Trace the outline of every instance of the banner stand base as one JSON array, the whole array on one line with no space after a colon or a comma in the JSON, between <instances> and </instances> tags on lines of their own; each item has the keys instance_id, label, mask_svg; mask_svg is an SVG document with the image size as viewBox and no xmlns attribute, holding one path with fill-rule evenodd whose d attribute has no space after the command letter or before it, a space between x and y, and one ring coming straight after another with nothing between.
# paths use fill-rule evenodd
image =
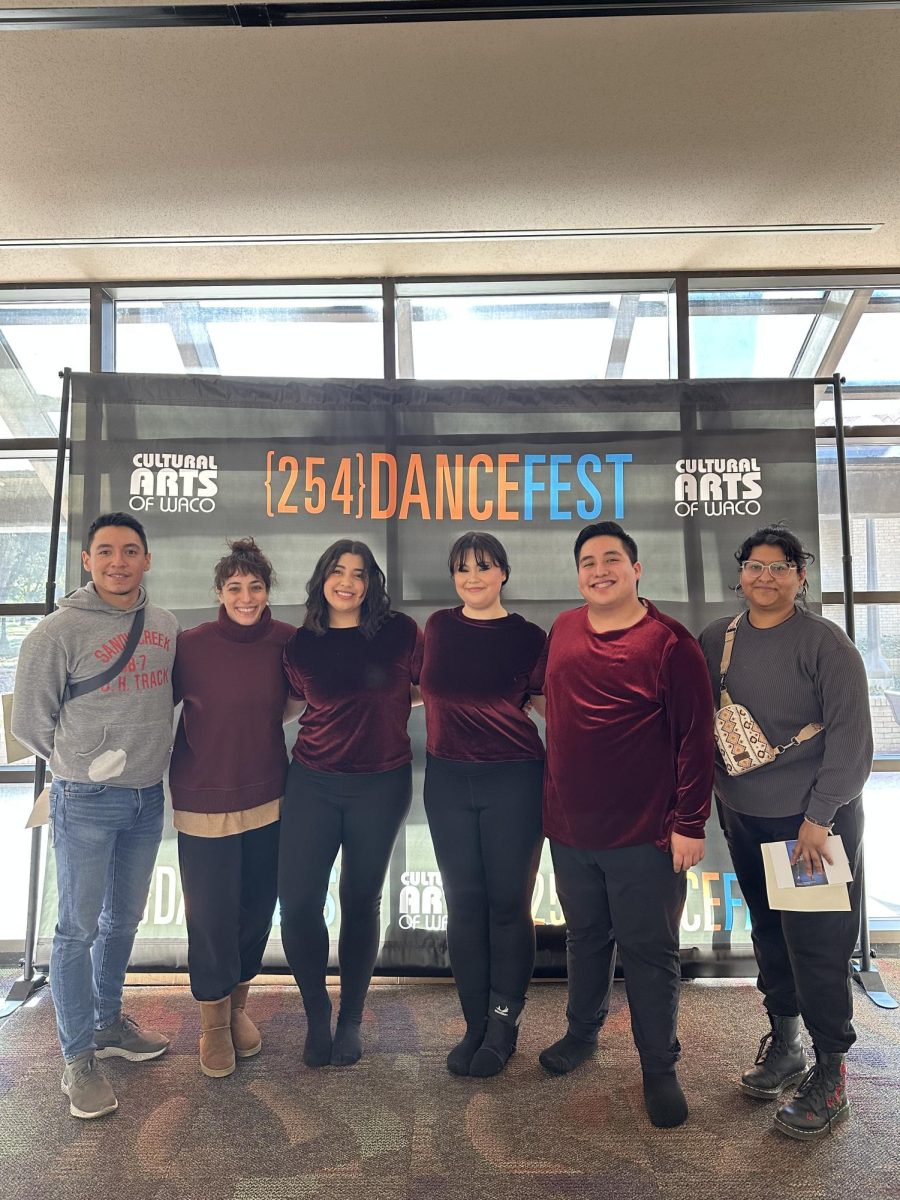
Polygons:
<instances>
[{"instance_id":1,"label":"banner stand base","mask_svg":"<svg viewBox=\"0 0 900 1200\"><path fill-rule=\"evenodd\" d=\"M23 975L16 979L7 995L5 1003L0 1008L0 1020L8 1016L26 1002L41 988L47 984L48 980L46 975L40 972L34 972L29 979Z\"/></svg>"},{"instance_id":2,"label":"banner stand base","mask_svg":"<svg viewBox=\"0 0 900 1200\"><path fill-rule=\"evenodd\" d=\"M876 1005L884 1009L898 1009L898 1001L888 992L878 971L874 969L862 970L858 964L852 963L853 977L871 1001Z\"/></svg>"}]
</instances>

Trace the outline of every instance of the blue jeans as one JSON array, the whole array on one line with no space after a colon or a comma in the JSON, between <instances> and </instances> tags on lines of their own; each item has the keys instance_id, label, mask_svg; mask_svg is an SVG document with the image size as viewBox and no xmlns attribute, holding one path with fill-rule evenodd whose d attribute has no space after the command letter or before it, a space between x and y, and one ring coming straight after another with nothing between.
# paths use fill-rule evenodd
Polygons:
<instances>
[{"instance_id":1,"label":"blue jeans","mask_svg":"<svg viewBox=\"0 0 900 1200\"><path fill-rule=\"evenodd\" d=\"M138 925L143 915L163 826L164 798L162 784L136 789L54 779L50 789L51 839L55 854L58 892L58 918L51 957L50 976L60 1043L67 1063L94 1046L94 1030L108 1027L119 1017L125 976Z\"/></svg>"}]
</instances>

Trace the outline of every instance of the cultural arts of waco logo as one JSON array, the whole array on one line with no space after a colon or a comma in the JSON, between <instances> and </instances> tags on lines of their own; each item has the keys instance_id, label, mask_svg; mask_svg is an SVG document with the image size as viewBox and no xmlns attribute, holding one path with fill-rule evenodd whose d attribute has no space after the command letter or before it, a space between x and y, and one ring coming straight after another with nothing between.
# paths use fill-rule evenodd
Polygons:
<instances>
[{"instance_id":1,"label":"cultural arts of waco logo","mask_svg":"<svg viewBox=\"0 0 900 1200\"><path fill-rule=\"evenodd\" d=\"M217 478L218 470L214 455L203 455L163 453L136 453L132 460L133 469L131 473L129 507L136 512L157 509L162 512L212 513L216 506L215 497L218 491Z\"/></svg>"},{"instance_id":2,"label":"cultural arts of waco logo","mask_svg":"<svg viewBox=\"0 0 900 1200\"><path fill-rule=\"evenodd\" d=\"M699 515L714 517L730 515L755 516L760 513L759 499L762 495L761 472L757 459L753 458L735 459L680 459L675 465L676 474L674 511L677 516L684 517Z\"/></svg>"}]
</instances>

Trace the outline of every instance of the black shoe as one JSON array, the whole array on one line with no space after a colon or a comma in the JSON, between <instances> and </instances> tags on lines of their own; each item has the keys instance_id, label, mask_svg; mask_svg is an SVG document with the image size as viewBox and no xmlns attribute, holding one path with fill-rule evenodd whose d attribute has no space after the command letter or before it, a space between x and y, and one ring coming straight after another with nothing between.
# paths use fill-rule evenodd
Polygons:
<instances>
[{"instance_id":1,"label":"black shoe","mask_svg":"<svg viewBox=\"0 0 900 1200\"><path fill-rule=\"evenodd\" d=\"M761 1039L754 1066L743 1072L740 1086L745 1093L756 1098L768 1100L778 1099L783 1089L801 1079L809 1066L800 1039L800 1020L798 1016L786 1017L769 1014L772 1030Z\"/></svg>"},{"instance_id":2,"label":"black shoe","mask_svg":"<svg viewBox=\"0 0 900 1200\"><path fill-rule=\"evenodd\" d=\"M564 1036L539 1054L539 1063L550 1073L556 1075L568 1074L597 1053L597 1037L586 1041L567 1032Z\"/></svg>"},{"instance_id":3,"label":"black shoe","mask_svg":"<svg viewBox=\"0 0 900 1200\"><path fill-rule=\"evenodd\" d=\"M655 1074L651 1073L643 1073L643 1087L645 1107L652 1124L658 1128L674 1128L684 1123L689 1115L688 1105L674 1069L668 1072Z\"/></svg>"},{"instance_id":4,"label":"black shoe","mask_svg":"<svg viewBox=\"0 0 900 1200\"><path fill-rule=\"evenodd\" d=\"M505 1067L509 1059L515 1051L518 1033L518 1026L509 1022L492 1016L488 1020L487 1027L484 1039L472 1058L469 1069L469 1076L485 1078L499 1074Z\"/></svg>"},{"instance_id":5,"label":"black shoe","mask_svg":"<svg viewBox=\"0 0 900 1200\"><path fill-rule=\"evenodd\" d=\"M463 1038L449 1053L446 1060L447 1071L456 1076L464 1077L469 1075L472 1061L484 1039L488 1020L484 1018L473 1025L469 1025Z\"/></svg>"},{"instance_id":6,"label":"black shoe","mask_svg":"<svg viewBox=\"0 0 900 1200\"><path fill-rule=\"evenodd\" d=\"M816 1062L802 1081L793 1099L779 1108L774 1117L774 1126L787 1136L800 1140L810 1140L831 1131L832 1126L846 1120L850 1114L850 1106L846 1088L846 1070L843 1054L824 1054L816 1050Z\"/></svg>"}]
</instances>

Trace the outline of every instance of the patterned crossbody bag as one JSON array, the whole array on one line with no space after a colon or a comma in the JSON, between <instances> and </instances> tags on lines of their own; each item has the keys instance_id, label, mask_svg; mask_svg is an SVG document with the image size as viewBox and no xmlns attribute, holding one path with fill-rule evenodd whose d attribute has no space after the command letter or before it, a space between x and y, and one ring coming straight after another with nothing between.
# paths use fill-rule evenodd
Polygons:
<instances>
[{"instance_id":1,"label":"patterned crossbody bag","mask_svg":"<svg viewBox=\"0 0 900 1200\"><path fill-rule=\"evenodd\" d=\"M714 716L714 733L719 752L727 772L732 776L741 775L773 762L786 751L818 735L825 727L819 723L812 723L803 727L787 744L773 747L756 721L746 708L732 701L726 687L726 675L730 665L735 634L743 614L738 614L729 624L726 630L720 670L720 707Z\"/></svg>"}]
</instances>

